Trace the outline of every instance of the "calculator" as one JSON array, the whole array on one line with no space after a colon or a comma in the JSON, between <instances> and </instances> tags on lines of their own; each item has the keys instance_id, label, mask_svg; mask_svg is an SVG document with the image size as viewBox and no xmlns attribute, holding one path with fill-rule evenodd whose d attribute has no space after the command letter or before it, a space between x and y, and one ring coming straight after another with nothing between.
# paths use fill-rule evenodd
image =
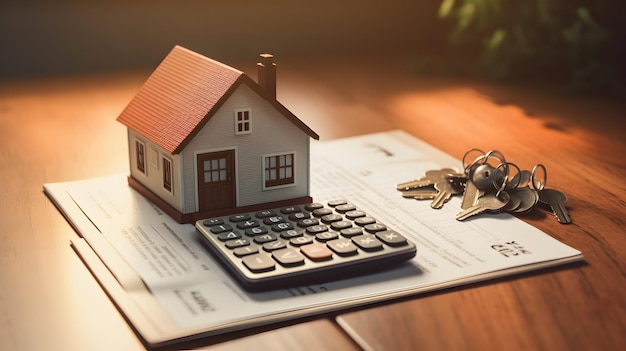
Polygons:
<instances>
[{"instance_id":1,"label":"calculator","mask_svg":"<svg viewBox=\"0 0 626 351\"><path fill-rule=\"evenodd\" d=\"M379 271L408 260L416 255L416 246L407 238L348 201L341 199L322 204L318 202L295 206L289 206L200 220L195 223L197 231L210 251L246 290L255 291L294 287L311 284L319 284L343 278Z\"/></svg>"}]
</instances>

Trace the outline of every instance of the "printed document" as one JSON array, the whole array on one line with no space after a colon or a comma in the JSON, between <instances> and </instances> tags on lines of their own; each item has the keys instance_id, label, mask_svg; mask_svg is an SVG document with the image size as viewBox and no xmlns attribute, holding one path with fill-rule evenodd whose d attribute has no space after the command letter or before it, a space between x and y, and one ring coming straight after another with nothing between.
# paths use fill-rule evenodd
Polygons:
<instances>
[{"instance_id":1,"label":"printed document","mask_svg":"<svg viewBox=\"0 0 626 351\"><path fill-rule=\"evenodd\" d=\"M461 222L454 218L460 210L460 197L454 197L439 210L431 209L430 202L405 199L395 188L395 184L419 177L429 170L447 167L462 168L460 161L401 131L392 131L311 144L311 194L316 202L345 198L414 242L418 250L415 258L390 270L322 284L256 293L243 290L207 251L192 224L179 224L130 187L124 174L80 181L45 184L43 188L80 234L71 244L147 344L158 345L261 325L469 283L581 260L581 253L509 214L484 214Z\"/></svg>"}]
</instances>

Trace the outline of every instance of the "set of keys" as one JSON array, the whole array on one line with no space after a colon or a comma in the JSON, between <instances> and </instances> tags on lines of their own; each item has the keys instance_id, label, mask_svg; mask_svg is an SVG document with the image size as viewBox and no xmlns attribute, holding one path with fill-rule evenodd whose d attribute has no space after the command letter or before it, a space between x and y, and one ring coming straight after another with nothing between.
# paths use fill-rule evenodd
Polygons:
<instances>
[{"instance_id":1,"label":"set of keys","mask_svg":"<svg viewBox=\"0 0 626 351\"><path fill-rule=\"evenodd\" d=\"M516 164L506 161L504 155L495 149L487 152L477 149L471 149L464 154L463 161L463 171L461 172L453 168L447 168L427 171L423 177L406 182L397 185L397 190L401 191L403 197L421 200L431 200L431 207L438 210L455 195L461 195L461 211L456 215L456 219L461 221L482 213L489 212L495 213L504 211L517 214L528 213L539 204L550 208L558 221L564 225L572 222L565 205L567 198L564 193L556 189L546 188L547 178L547 171L544 165L540 164L535 165L531 170L522 170ZM470 162L465 162L474 154L479 154Z\"/></svg>"}]
</instances>

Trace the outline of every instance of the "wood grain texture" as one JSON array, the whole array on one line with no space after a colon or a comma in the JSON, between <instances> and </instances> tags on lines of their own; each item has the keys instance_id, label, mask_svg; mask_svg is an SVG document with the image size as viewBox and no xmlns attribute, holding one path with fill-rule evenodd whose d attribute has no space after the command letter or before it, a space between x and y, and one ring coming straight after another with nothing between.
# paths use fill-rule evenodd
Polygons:
<instances>
[{"instance_id":1,"label":"wood grain texture","mask_svg":"<svg viewBox=\"0 0 626 351\"><path fill-rule=\"evenodd\" d=\"M345 87L353 101L370 103L360 109L376 112L389 128L401 128L459 159L471 148L498 149L523 169L530 169L537 163L543 163L548 169L548 187L562 190L568 197L567 207L573 220L571 225L560 225L549 211L537 209L521 218L559 240L582 251L586 260L585 264L515 277L495 282L340 315L338 319L352 334L374 349L412 350L417 345L424 349L483 350L487 349L552 350L616 350L626 345L626 239L624 235L626 212L626 135L621 127L626 113L625 103L600 97L569 96L550 86L507 86L467 80L403 76L398 66L376 70L379 84L374 87L363 85ZM341 82L335 82L334 88L341 90ZM348 125L334 128L346 130Z\"/></svg>"},{"instance_id":2,"label":"wood grain texture","mask_svg":"<svg viewBox=\"0 0 626 351\"><path fill-rule=\"evenodd\" d=\"M549 172L548 185L566 192L573 225L560 225L548 211L536 211L521 218L559 240L584 252L586 263L406 299L345 312L337 317L345 330L374 349L537 350L613 350L626 344L626 239L624 235L626 212L626 143L621 125L626 111L624 103L601 98L573 98L555 92L547 86L504 86L469 80L411 75L408 55L279 62L277 98L325 140L401 128L459 159L468 148L497 149L525 169L541 161ZM71 350L141 349L145 348L68 244L76 234L42 192L42 183L81 179L128 171L128 156L125 128L114 120L150 73L139 73L0 82L0 182L3 186L0 205L0 339L4 348L14 350L56 349ZM247 348L280 350L355 349L355 345L326 316L289 326L277 326L202 340L186 348L242 349ZM248 71L255 78L253 63Z\"/></svg>"},{"instance_id":3,"label":"wood grain texture","mask_svg":"<svg viewBox=\"0 0 626 351\"><path fill-rule=\"evenodd\" d=\"M114 120L148 75L142 72L137 74L49 79L26 81L0 82L0 180L4 186L0 198L0 341L3 350L138 350L146 348L70 246L69 240L78 236L42 191L44 183L74 180L128 171L128 159L125 127ZM321 316L320 320L310 319L291 327L288 323L214 337L181 345L186 349L201 349L212 347L222 350L235 350L245 346L260 350L308 350L331 349L353 350L359 348L330 320Z\"/></svg>"}]
</instances>

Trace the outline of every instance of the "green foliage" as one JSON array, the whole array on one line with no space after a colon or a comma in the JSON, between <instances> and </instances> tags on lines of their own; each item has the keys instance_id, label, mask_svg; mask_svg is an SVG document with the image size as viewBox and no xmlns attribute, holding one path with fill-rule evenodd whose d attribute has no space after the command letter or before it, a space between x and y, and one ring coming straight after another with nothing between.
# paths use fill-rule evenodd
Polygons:
<instances>
[{"instance_id":1,"label":"green foliage","mask_svg":"<svg viewBox=\"0 0 626 351\"><path fill-rule=\"evenodd\" d=\"M490 78L496 80L510 80L532 76L566 79L573 90L618 90L623 89L615 68L606 62L605 52L611 38L610 29L598 19L607 19L609 12L615 8L610 0L587 1L565 0L442 0L438 12L438 18L454 22L454 26L449 34L449 40L453 47L464 53L476 53L480 58L480 70Z\"/></svg>"}]
</instances>

